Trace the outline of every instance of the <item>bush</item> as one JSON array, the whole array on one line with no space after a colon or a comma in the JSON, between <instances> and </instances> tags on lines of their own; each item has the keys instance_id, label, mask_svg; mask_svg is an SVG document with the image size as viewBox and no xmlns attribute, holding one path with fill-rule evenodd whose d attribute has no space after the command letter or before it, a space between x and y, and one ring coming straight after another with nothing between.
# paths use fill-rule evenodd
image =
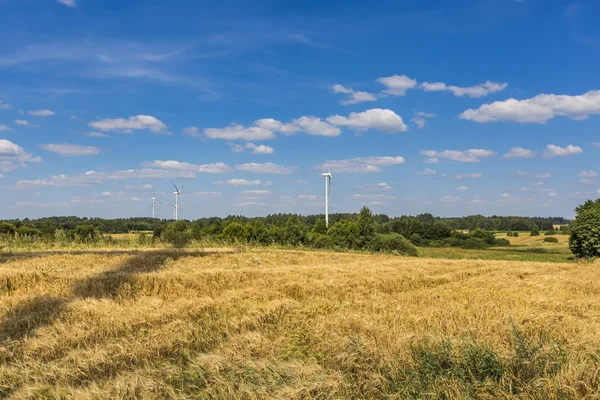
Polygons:
<instances>
[{"instance_id":1,"label":"bush","mask_svg":"<svg viewBox=\"0 0 600 400\"><path fill-rule=\"evenodd\" d=\"M238 222L232 222L225 227L220 235L221 238L229 242L237 242L246 241L248 237L248 231L242 223Z\"/></svg>"},{"instance_id":2,"label":"bush","mask_svg":"<svg viewBox=\"0 0 600 400\"><path fill-rule=\"evenodd\" d=\"M5 235L14 235L15 231L15 226L9 223L5 222L0 222L0 234Z\"/></svg>"},{"instance_id":3,"label":"bush","mask_svg":"<svg viewBox=\"0 0 600 400\"><path fill-rule=\"evenodd\" d=\"M321 249L327 249L333 247L333 243L330 237L324 234L314 232L308 234L308 241L310 245L314 248Z\"/></svg>"},{"instance_id":4,"label":"bush","mask_svg":"<svg viewBox=\"0 0 600 400\"><path fill-rule=\"evenodd\" d=\"M519 232L515 232L517 231L513 232L513 237L519 237Z\"/></svg>"},{"instance_id":5,"label":"bush","mask_svg":"<svg viewBox=\"0 0 600 400\"><path fill-rule=\"evenodd\" d=\"M544 235L547 236L556 235L556 231L552 230L549 230L545 232Z\"/></svg>"},{"instance_id":6,"label":"bush","mask_svg":"<svg viewBox=\"0 0 600 400\"><path fill-rule=\"evenodd\" d=\"M470 238L466 240L462 243L461 247L467 249L484 249L489 246L488 245L483 239L477 238Z\"/></svg>"},{"instance_id":7,"label":"bush","mask_svg":"<svg viewBox=\"0 0 600 400\"><path fill-rule=\"evenodd\" d=\"M553 237L546 237L545 239L544 237L544 242L553 243L557 243L560 241L557 238Z\"/></svg>"},{"instance_id":8,"label":"bush","mask_svg":"<svg viewBox=\"0 0 600 400\"><path fill-rule=\"evenodd\" d=\"M494 245L496 240L495 235L493 232L486 231L480 230L476 230L471 233L471 237L481 239L487 244L490 245Z\"/></svg>"},{"instance_id":9,"label":"bush","mask_svg":"<svg viewBox=\"0 0 600 400\"><path fill-rule=\"evenodd\" d=\"M508 231L510 232L507 232L507 237L513 237L514 235L512 231Z\"/></svg>"},{"instance_id":10,"label":"bush","mask_svg":"<svg viewBox=\"0 0 600 400\"><path fill-rule=\"evenodd\" d=\"M417 233L413 233L409 238L410 242L416 246L423 246L423 241L422 237L418 234Z\"/></svg>"},{"instance_id":11,"label":"bush","mask_svg":"<svg viewBox=\"0 0 600 400\"><path fill-rule=\"evenodd\" d=\"M540 234L539 230L535 229L533 229L532 231L531 229L530 236L540 236Z\"/></svg>"},{"instance_id":12,"label":"bush","mask_svg":"<svg viewBox=\"0 0 600 400\"><path fill-rule=\"evenodd\" d=\"M396 251L402 255L417 257L418 255L418 250L413 244L401 235L396 233L392 233L390 234L376 234L371 241L370 246L371 251L378 252L392 252Z\"/></svg>"},{"instance_id":13,"label":"bush","mask_svg":"<svg viewBox=\"0 0 600 400\"><path fill-rule=\"evenodd\" d=\"M496 238L495 241L494 245L497 246L510 246L511 244L509 240L504 238Z\"/></svg>"},{"instance_id":14,"label":"bush","mask_svg":"<svg viewBox=\"0 0 600 400\"><path fill-rule=\"evenodd\" d=\"M344 220L337 222L329 228L327 234L331 239L333 245L345 249L357 249L360 242L360 230L358 224L352 221Z\"/></svg>"},{"instance_id":15,"label":"bush","mask_svg":"<svg viewBox=\"0 0 600 400\"><path fill-rule=\"evenodd\" d=\"M588 200L582 205L576 208L576 217L574 221L570 226L571 235L569 241L570 250L578 257L587 258L591 258L600 256L600 198L594 201Z\"/></svg>"},{"instance_id":16,"label":"bush","mask_svg":"<svg viewBox=\"0 0 600 400\"><path fill-rule=\"evenodd\" d=\"M171 244L175 247L180 248L185 247L190 241L192 237L191 231L188 227L186 221L178 221L172 222L167 225L165 230L162 232L161 239Z\"/></svg>"}]
</instances>

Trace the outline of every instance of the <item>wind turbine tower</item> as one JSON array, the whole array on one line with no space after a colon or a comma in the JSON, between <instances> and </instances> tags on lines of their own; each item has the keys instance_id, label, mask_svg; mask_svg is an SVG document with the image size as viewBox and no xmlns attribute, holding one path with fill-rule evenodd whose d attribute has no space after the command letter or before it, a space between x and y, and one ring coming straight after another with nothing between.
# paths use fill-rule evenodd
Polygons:
<instances>
[{"instance_id":1,"label":"wind turbine tower","mask_svg":"<svg viewBox=\"0 0 600 400\"><path fill-rule=\"evenodd\" d=\"M181 189L181 190L177 188L177 186L171 181L175 189L174 195L175 195L176 200L174 208L175 214L175 219L177 222L179 215L179 197L183 189L183 185Z\"/></svg>"},{"instance_id":2,"label":"wind turbine tower","mask_svg":"<svg viewBox=\"0 0 600 400\"><path fill-rule=\"evenodd\" d=\"M325 218L326 226L328 229L329 223L328 217L329 211L329 193L332 176L332 175L329 169L327 173L322 173L321 175L326 178L325 179L325 184L326 182L325 189Z\"/></svg>"},{"instance_id":3,"label":"wind turbine tower","mask_svg":"<svg viewBox=\"0 0 600 400\"><path fill-rule=\"evenodd\" d=\"M152 187L153 191L153 195L154 195L151 200L152 200L152 217L154 220L155 216L155 203L157 202L161 204L164 204L156 197L156 193L154 187Z\"/></svg>"}]
</instances>

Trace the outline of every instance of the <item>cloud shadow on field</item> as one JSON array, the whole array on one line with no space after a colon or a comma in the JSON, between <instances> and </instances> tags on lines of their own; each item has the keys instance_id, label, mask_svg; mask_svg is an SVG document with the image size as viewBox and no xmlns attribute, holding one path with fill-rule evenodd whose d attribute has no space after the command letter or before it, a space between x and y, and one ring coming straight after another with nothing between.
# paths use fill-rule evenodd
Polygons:
<instances>
[{"instance_id":1,"label":"cloud shadow on field","mask_svg":"<svg viewBox=\"0 0 600 400\"><path fill-rule=\"evenodd\" d=\"M164 266L167 261L174 260L184 257L202 257L215 253L202 251L190 252L179 250L159 250L161 251L109 252L83 252L75 254L96 254L113 255L130 254L134 255L115 268L97 275L76 281L73 286L72 293L69 297L38 296L21 302L6 312L0 321L0 344L7 341L22 340L32 335L39 328L50 325L56 320L60 318L61 314L68 311L69 304L76 299L87 298L117 298L124 288L131 288L137 275L155 271ZM36 253L34 257L49 253Z\"/></svg>"}]
</instances>

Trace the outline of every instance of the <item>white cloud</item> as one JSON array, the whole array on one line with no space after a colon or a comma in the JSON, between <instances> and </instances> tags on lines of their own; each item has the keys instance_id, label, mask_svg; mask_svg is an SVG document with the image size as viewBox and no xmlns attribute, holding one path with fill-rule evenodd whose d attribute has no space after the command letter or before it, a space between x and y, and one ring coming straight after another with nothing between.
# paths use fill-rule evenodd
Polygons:
<instances>
[{"instance_id":1,"label":"white cloud","mask_svg":"<svg viewBox=\"0 0 600 400\"><path fill-rule=\"evenodd\" d=\"M44 149L58 154L67 157L97 155L102 151L99 148L91 146L84 146L73 144L65 143L60 144L44 144L39 146Z\"/></svg>"},{"instance_id":2,"label":"white cloud","mask_svg":"<svg viewBox=\"0 0 600 400\"><path fill-rule=\"evenodd\" d=\"M232 152L239 153L243 152L247 149L252 149L252 154L270 155L274 153L274 149L272 147L264 145L257 145L251 142L250 142L243 146L238 144L231 143L227 143L231 148Z\"/></svg>"},{"instance_id":3,"label":"white cloud","mask_svg":"<svg viewBox=\"0 0 600 400\"><path fill-rule=\"evenodd\" d=\"M477 109L469 109L460 114L459 118L482 123L508 121L523 123L544 123L557 116L564 116L577 120L586 119L590 114L600 114L600 89L580 95L572 96L568 95L540 94L532 98L523 100L517 100L513 98L488 104L484 104Z\"/></svg>"},{"instance_id":4,"label":"white cloud","mask_svg":"<svg viewBox=\"0 0 600 400\"><path fill-rule=\"evenodd\" d=\"M239 171L255 173L276 174L289 174L294 173L297 169L297 167L288 167L268 162L270 163L253 163L239 164L235 166L235 169Z\"/></svg>"},{"instance_id":5,"label":"white cloud","mask_svg":"<svg viewBox=\"0 0 600 400\"><path fill-rule=\"evenodd\" d=\"M299 132L303 132L311 135L332 137L341 135L341 130L334 126L330 125L330 123L323 121L319 118L312 116L303 116L293 120L290 124ZM286 134L293 133L289 130L294 128L288 128L286 132L285 128L282 133Z\"/></svg>"},{"instance_id":6,"label":"white cloud","mask_svg":"<svg viewBox=\"0 0 600 400\"><path fill-rule=\"evenodd\" d=\"M76 0L56 0L60 3L66 6L71 7L76 7Z\"/></svg>"},{"instance_id":7,"label":"white cloud","mask_svg":"<svg viewBox=\"0 0 600 400\"><path fill-rule=\"evenodd\" d=\"M406 131L408 128L400 116L391 110L387 109L381 109L377 108L358 113L350 113L348 117L336 115L328 117L327 120L331 124L339 126L347 126L352 129L360 131L365 131L371 129L376 129L386 133L394 133Z\"/></svg>"},{"instance_id":8,"label":"white cloud","mask_svg":"<svg viewBox=\"0 0 600 400\"><path fill-rule=\"evenodd\" d=\"M145 169L137 169L121 170L110 172L105 172L89 171L79 174L68 175L64 174L51 176L49 178L32 180L21 180L10 186L11 188L21 190L36 189L42 187L86 187L99 184L104 181L134 179L192 179L196 177L196 172L187 170L165 169L154 169L149 168Z\"/></svg>"},{"instance_id":9,"label":"white cloud","mask_svg":"<svg viewBox=\"0 0 600 400\"><path fill-rule=\"evenodd\" d=\"M198 137L202 136L197 127L187 127L182 129L182 133L185 135L193 137Z\"/></svg>"},{"instance_id":10,"label":"white cloud","mask_svg":"<svg viewBox=\"0 0 600 400\"><path fill-rule=\"evenodd\" d=\"M12 109L13 107L12 105L4 102L5 101L0 100L0 109Z\"/></svg>"},{"instance_id":11,"label":"white cloud","mask_svg":"<svg viewBox=\"0 0 600 400\"><path fill-rule=\"evenodd\" d=\"M393 187L383 182L382 183L365 185L358 185L357 184L356 189L362 190L373 191L384 191L391 190L394 188Z\"/></svg>"},{"instance_id":12,"label":"white cloud","mask_svg":"<svg viewBox=\"0 0 600 400\"><path fill-rule=\"evenodd\" d=\"M258 154L267 155L272 154L274 153L274 149L271 147L264 145L254 145L252 148L252 154Z\"/></svg>"},{"instance_id":13,"label":"white cloud","mask_svg":"<svg viewBox=\"0 0 600 400\"><path fill-rule=\"evenodd\" d=\"M74 120L78 118L77 115L73 115L75 114L71 115L70 116L70 120Z\"/></svg>"},{"instance_id":14,"label":"white cloud","mask_svg":"<svg viewBox=\"0 0 600 400\"><path fill-rule=\"evenodd\" d=\"M226 181L218 181L214 183L217 184L221 185L223 184L235 186L256 186L261 185L261 181L259 180L254 180L252 181L244 179L230 179Z\"/></svg>"},{"instance_id":15,"label":"white cloud","mask_svg":"<svg viewBox=\"0 0 600 400\"><path fill-rule=\"evenodd\" d=\"M390 199L394 199L395 197L394 196L379 194L353 194L351 197L364 200L377 200Z\"/></svg>"},{"instance_id":16,"label":"white cloud","mask_svg":"<svg viewBox=\"0 0 600 400\"><path fill-rule=\"evenodd\" d=\"M216 192L200 191L196 191L198 192L193 192L188 194L194 196L209 197L218 197L222 195L222 193L220 192Z\"/></svg>"},{"instance_id":17,"label":"white cloud","mask_svg":"<svg viewBox=\"0 0 600 400\"><path fill-rule=\"evenodd\" d=\"M579 173L578 176L586 178L593 178L598 176L598 173L594 171L583 171Z\"/></svg>"},{"instance_id":18,"label":"white cloud","mask_svg":"<svg viewBox=\"0 0 600 400\"><path fill-rule=\"evenodd\" d=\"M383 94L384 93L396 96L404 96L407 90L417 87L417 80L412 79L405 75L395 75L388 77L381 77L376 80L387 88L383 90Z\"/></svg>"},{"instance_id":19,"label":"white cloud","mask_svg":"<svg viewBox=\"0 0 600 400\"><path fill-rule=\"evenodd\" d=\"M85 133L85 136L96 138L104 138L109 137L109 135L101 132L87 132L89 133Z\"/></svg>"},{"instance_id":20,"label":"white cloud","mask_svg":"<svg viewBox=\"0 0 600 400\"><path fill-rule=\"evenodd\" d=\"M594 183L594 181L590 179L586 178L582 178L584 179L579 180L579 183L589 185Z\"/></svg>"},{"instance_id":21,"label":"white cloud","mask_svg":"<svg viewBox=\"0 0 600 400\"><path fill-rule=\"evenodd\" d=\"M552 158L556 156L566 156L583 153L583 151L580 147L569 144L568 146L564 148L551 144L549 144L546 151L544 153L544 158Z\"/></svg>"},{"instance_id":22,"label":"white cloud","mask_svg":"<svg viewBox=\"0 0 600 400\"><path fill-rule=\"evenodd\" d=\"M4 139L0 139L0 171L6 172L14 170L21 167L25 167L27 163L38 163L42 161L42 157L33 157L30 153L26 153L23 148L8 140Z\"/></svg>"},{"instance_id":23,"label":"white cloud","mask_svg":"<svg viewBox=\"0 0 600 400\"><path fill-rule=\"evenodd\" d=\"M455 189L458 191L467 191L470 189L466 186L460 186Z\"/></svg>"},{"instance_id":24,"label":"white cloud","mask_svg":"<svg viewBox=\"0 0 600 400\"><path fill-rule=\"evenodd\" d=\"M433 175L437 174L437 171L429 168L427 168L423 171L421 171L417 172L417 175Z\"/></svg>"},{"instance_id":25,"label":"white cloud","mask_svg":"<svg viewBox=\"0 0 600 400\"><path fill-rule=\"evenodd\" d=\"M377 95L370 93L362 91L354 91L353 89L344 87L344 86L337 84L332 87L333 93L339 93L348 94L351 96L346 100L341 101L342 105L356 104L362 102L373 101L377 100Z\"/></svg>"},{"instance_id":26,"label":"white cloud","mask_svg":"<svg viewBox=\"0 0 600 400\"><path fill-rule=\"evenodd\" d=\"M221 162L201 165L171 160L164 161L158 160L151 162L146 162L141 165L147 168L154 168L168 170L186 171L204 173L225 173L233 171L231 167Z\"/></svg>"},{"instance_id":27,"label":"white cloud","mask_svg":"<svg viewBox=\"0 0 600 400\"><path fill-rule=\"evenodd\" d=\"M450 179L458 180L469 179L478 179L483 177L483 174L481 173L467 173L463 174L453 175L449 176Z\"/></svg>"},{"instance_id":28,"label":"white cloud","mask_svg":"<svg viewBox=\"0 0 600 400\"><path fill-rule=\"evenodd\" d=\"M537 152L519 147L514 147L516 148L511 148L510 152L506 153L503 157L508 159L517 158L531 158L535 156Z\"/></svg>"},{"instance_id":29,"label":"white cloud","mask_svg":"<svg viewBox=\"0 0 600 400\"><path fill-rule=\"evenodd\" d=\"M425 92L436 91L450 91L456 96L461 97L465 95L474 98L482 97L505 89L509 85L506 83L500 83L488 81L484 83L468 87L450 86L440 82L431 83L423 82L420 86Z\"/></svg>"},{"instance_id":30,"label":"white cloud","mask_svg":"<svg viewBox=\"0 0 600 400\"><path fill-rule=\"evenodd\" d=\"M202 131L207 138L213 139L236 140L245 140L247 141L273 139L276 135L273 131L263 128L255 126L251 127L245 127L239 124L235 124L224 128L207 128Z\"/></svg>"},{"instance_id":31,"label":"white cloud","mask_svg":"<svg viewBox=\"0 0 600 400\"><path fill-rule=\"evenodd\" d=\"M556 192L549 192L548 195L550 197L557 197L558 195L558 193Z\"/></svg>"},{"instance_id":32,"label":"white cloud","mask_svg":"<svg viewBox=\"0 0 600 400\"><path fill-rule=\"evenodd\" d=\"M426 120L423 118L415 117L410 120L415 123L416 126L420 129L424 128L428 125Z\"/></svg>"},{"instance_id":33,"label":"white cloud","mask_svg":"<svg viewBox=\"0 0 600 400\"><path fill-rule=\"evenodd\" d=\"M148 115L139 115L135 116L132 116L126 119L122 118L111 119L109 118L98 121L89 122L90 127L104 131L111 131L125 133L131 133L135 130L149 130L155 133L164 133L168 134L168 128L163 122L152 116Z\"/></svg>"},{"instance_id":34,"label":"white cloud","mask_svg":"<svg viewBox=\"0 0 600 400\"><path fill-rule=\"evenodd\" d=\"M553 176L552 173L546 172L542 172L544 173L539 173L533 174L533 177L539 179L547 179L552 177Z\"/></svg>"},{"instance_id":35,"label":"white cloud","mask_svg":"<svg viewBox=\"0 0 600 400\"><path fill-rule=\"evenodd\" d=\"M507 198L511 197L511 195L507 193L504 193L500 195L502 196L500 197Z\"/></svg>"},{"instance_id":36,"label":"white cloud","mask_svg":"<svg viewBox=\"0 0 600 400\"><path fill-rule=\"evenodd\" d=\"M0 132L11 131L12 131L12 129L6 125L0 125Z\"/></svg>"},{"instance_id":37,"label":"white cloud","mask_svg":"<svg viewBox=\"0 0 600 400\"><path fill-rule=\"evenodd\" d=\"M27 114L34 116L38 116L43 117L52 116L56 114L52 111L47 109L41 109L39 110L32 110L27 112Z\"/></svg>"},{"instance_id":38,"label":"white cloud","mask_svg":"<svg viewBox=\"0 0 600 400\"><path fill-rule=\"evenodd\" d=\"M315 195L301 194L297 196L299 199L308 200L317 200L318 196Z\"/></svg>"},{"instance_id":39,"label":"white cloud","mask_svg":"<svg viewBox=\"0 0 600 400\"><path fill-rule=\"evenodd\" d=\"M441 157L443 158L459 162L479 162L483 158L488 158L493 156L497 153L489 150L479 149L470 149L462 151L450 150L445 150L440 152L432 150L427 150L421 151L421 154L429 158L425 161L432 163L434 159L437 163Z\"/></svg>"},{"instance_id":40,"label":"white cloud","mask_svg":"<svg viewBox=\"0 0 600 400\"><path fill-rule=\"evenodd\" d=\"M437 116L437 114L424 112L415 112L415 115L419 117L426 118L432 118Z\"/></svg>"},{"instance_id":41,"label":"white cloud","mask_svg":"<svg viewBox=\"0 0 600 400\"><path fill-rule=\"evenodd\" d=\"M40 126L38 125L34 125L28 122L27 120L22 120L18 119L13 122L18 125L27 127L36 128Z\"/></svg>"},{"instance_id":42,"label":"white cloud","mask_svg":"<svg viewBox=\"0 0 600 400\"><path fill-rule=\"evenodd\" d=\"M246 190L241 192L244 195L249 195L262 196L271 194L272 193L268 190Z\"/></svg>"},{"instance_id":43,"label":"white cloud","mask_svg":"<svg viewBox=\"0 0 600 400\"><path fill-rule=\"evenodd\" d=\"M313 169L322 171L325 170L330 170L333 172L360 173L370 173L382 171L382 167L394 165L405 164L405 159L400 156L384 156L380 157L374 156L376 157L363 157L341 160L332 160L318 165L314 165Z\"/></svg>"},{"instance_id":44,"label":"white cloud","mask_svg":"<svg viewBox=\"0 0 600 400\"><path fill-rule=\"evenodd\" d=\"M436 164L440 162L438 158L432 157L426 159L422 162L429 164Z\"/></svg>"}]
</instances>

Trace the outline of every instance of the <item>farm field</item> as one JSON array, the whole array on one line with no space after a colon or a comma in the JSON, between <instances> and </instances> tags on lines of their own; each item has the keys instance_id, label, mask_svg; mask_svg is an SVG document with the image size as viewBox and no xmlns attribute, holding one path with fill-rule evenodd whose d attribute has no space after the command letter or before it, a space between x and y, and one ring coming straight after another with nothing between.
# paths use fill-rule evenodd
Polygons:
<instances>
[{"instance_id":1,"label":"farm field","mask_svg":"<svg viewBox=\"0 0 600 400\"><path fill-rule=\"evenodd\" d=\"M414 398L595 398L600 384L600 274L596 263L518 262L492 260L456 260L341 253L272 250L220 251L157 250L148 251L83 251L75 254L16 253L3 258L0 264L0 397L16 399L35 398L245 399Z\"/></svg>"}]
</instances>

